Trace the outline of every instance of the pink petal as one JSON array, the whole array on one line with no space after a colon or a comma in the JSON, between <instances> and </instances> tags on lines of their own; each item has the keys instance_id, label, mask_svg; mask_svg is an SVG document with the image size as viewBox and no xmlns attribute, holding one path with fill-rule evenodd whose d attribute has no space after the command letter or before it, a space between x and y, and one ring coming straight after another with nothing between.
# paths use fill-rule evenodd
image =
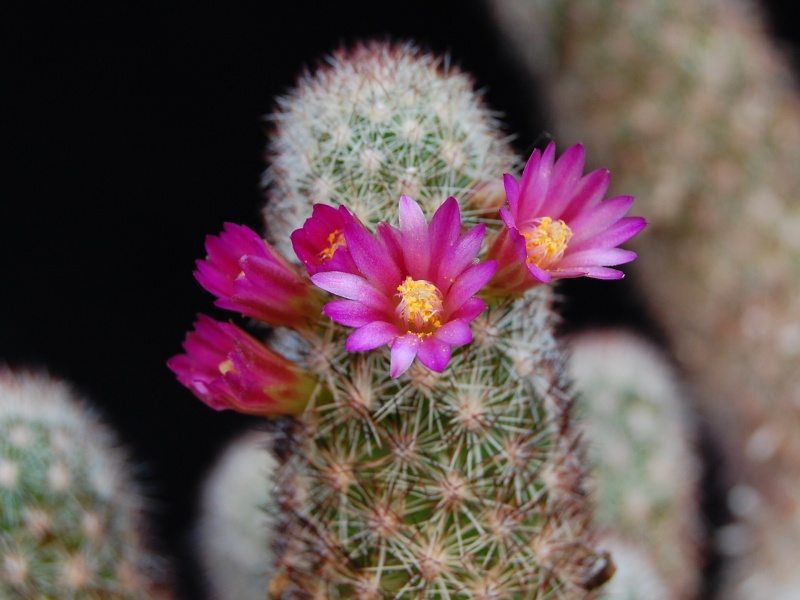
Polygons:
<instances>
[{"instance_id":1,"label":"pink petal","mask_svg":"<svg viewBox=\"0 0 800 600\"><path fill-rule=\"evenodd\" d=\"M450 197L437 209L431 220L428 237L430 241L430 264L439 266L440 272L444 256L446 256L455 248L458 241L461 228L461 219L459 206L456 198Z\"/></svg>"},{"instance_id":2,"label":"pink petal","mask_svg":"<svg viewBox=\"0 0 800 600\"><path fill-rule=\"evenodd\" d=\"M504 174L503 179L508 203L511 214L515 216L519 214L519 195L520 191L519 186L515 178L509 174ZM506 209L501 208L501 212Z\"/></svg>"},{"instance_id":3,"label":"pink petal","mask_svg":"<svg viewBox=\"0 0 800 600\"><path fill-rule=\"evenodd\" d=\"M528 270L535 279L543 283L547 283L551 281L553 277L548 271L541 268L533 262L528 262L526 261L525 265L527 266Z\"/></svg>"},{"instance_id":4,"label":"pink petal","mask_svg":"<svg viewBox=\"0 0 800 600\"><path fill-rule=\"evenodd\" d=\"M624 217L604 231L592 237L586 239L578 243L570 242L569 249L575 252L592 247L614 247L629 240L641 231L647 224L646 220L641 217Z\"/></svg>"},{"instance_id":5,"label":"pink petal","mask_svg":"<svg viewBox=\"0 0 800 600\"><path fill-rule=\"evenodd\" d=\"M486 302L479 298L475 297L469 299L454 313L449 316L451 321L459 320L469 324L471 322L488 307L487 306Z\"/></svg>"},{"instance_id":6,"label":"pink petal","mask_svg":"<svg viewBox=\"0 0 800 600\"><path fill-rule=\"evenodd\" d=\"M349 351L365 351L374 349L389 344L399 336L401 332L396 326L390 323L381 321L374 321L355 330L348 338L346 342L346 349Z\"/></svg>"},{"instance_id":7,"label":"pink petal","mask_svg":"<svg viewBox=\"0 0 800 600\"><path fill-rule=\"evenodd\" d=\"M624 278L624 273L619 270L606 267L592 266L590 267L576 267L558 270L553 272L554 278L569 278L586 277L604 280L614 280Z\"/></svg>"},{"instance_id":8,"label":"pink petal","mask_svg":"<svg viewBox=\"0 0 800 600\"><path fill-rule=\"evenodd\" d=\"M585 150L581 144L576 144L566 150L555 163L550 188L548 192L548 202L541 212L547 215L560 215L567 204L572 198L575 189L582 177L585 161Z\"/></svg>"},{"instance_id":9,"label":"pink petal","mask_svg":"<svg viewBox=\"0 0 800 600\"><path fill-rule=\"evenodd\" d=\"M392 308L387 298L360 276L342 272L320 272L311 277L313 283L322 289L328 292L350 300L354 300L381 311L390 312Z\"/></svg>"},{"instance_id":10,"label":"pink petal","mask_svg":"<svg viewBox=\"0 0 800 600\"><path fill-rule=\"evenodd\" d=\"M569 223L582 213L586 209L600 203L603 199L610 183L610 172L606 169L599 169L584 176L576 187L567 206L561 214L546 215L555 218L560 218Z\"/></svg>"},{"instance_id":11,"label":"pink petal","mask_svg":"<svg viewBox=\"0 0 800 600\"><path fill-rule=\"evenodd\" d=\"M452 286L446 298L446 305L449 310L455 312L471 297L475 295L490 280L497 268L497 261L487 261L485 262L473 265L466 269Z\"/></svg>"},{"instance_id":12,"label":"pink petal","mask_svg":"<svg viewBox=\"0 0 800 600\"><path fill-rule=\"evenodd\" d=\"M462 235L454 247L442 257L436 281L437 286L444 294L449 288L459 276L474 260L481 246L486 228L485 224L479 224Z\"/></svg>"},{"instance_id":13,"label":"pink petal","mask_svg":"<svg viewBox=\"0 0 800 600\"><path fill-rule=\"evenodd\" d=\"M437 339L451 346L461 346L470 343L473 338L472 332L467 322L457 319L455 320L450 320L437 330L434 336Z\"/></svg>"},{"instance_id":14,"label":"pink petal","mask_svg":"<svg viewBox=\"0 0 800 600\"><path fill-rule=\"evenodd\" d=\"M424 338L419 345L417 356L423 364L432 370L438 372L442 372L447 367L452 355L452 346L438 339L438 335Z\"/></svg>"},{"instance_id":15,"label":"pink petal","mask_svg":"<svg viewBox=\"0 0 800 600\"><path fill-rule=\"evenodd\" d=\"M351 300L335 300L326 304L323 310L324 314L338 323L351 327L361 327L373 321L379 321L385 319L387 315L381 311L375 309L359 302Z\"/></svg>"},{"instance_id":16,"label":"pink petal","mask_svg":"<svg viewBox=\"0 0 800 600\"><path fill-rule=\"evenodd\" d=\"M420 342L419 336L413 333L409 333L395 339L391 346L391 353L390 376L394 378L398 377L404 373L411 365L417 353Z\"/></svg>"},{"instance_id":17,"label":"pink petal","mask_svg":"<svg viewBox=\"0 0 800 600\"><path fill-rule=\"evenodd\" d=\"M630 209L634 201L633 196L618 196L603 201L598 205L583 212L568 223L574 234L573 240L576 244L606 229L614 223L620 220Z\"/></svg>"},{"instance_id":18,"label":"pink petal","mask_svg":"<svg viewBox=\"0 0 800 600\"><path fill-rule=\"evenodd\" d=\"M377 235L378 239L383 245L394 263L399 266L404 264L402 248L401 231L385 222L380 222L377 226Z\"/></svg>"},{"instance_id":19,"label":"pink petal","mask_svg":"<svg viewBox=\"0 0 800 600\"><path fill-rule=\"evenodd\" d=\"M521 215L538 215L547 214L547 204L555 154L555 145L552 141L547 147L538 162L531 169L527 164L520 182L520 197L519 210Z\"/></svg>"},{"instance_id":20,"label":"pink petal","mask_svg":"<svg viewBox=\"0 0 800 600\"><path fill-rule=\"evenodd\" d=\"M377 239L360 223L351 223L345 226L345 236L350 254L359 270L374 288L389 296L393 295L396 291L396 287L401 279L401 273L396 264L391 260L391 256ZM341 296L348 297L338 292L331 292Z\"/></svg>"},{"instance_id":21,"label":"pink petal","mask_svg":"<svg viewBox=\"0 0 800 600\"><path fill-rule=\"evenodd\" d=\"M558 269L585 266L607 266L623 264L634 260L637 256L635 252L630 251L619 248L593 248L565 255L558 263Z\"/></svg>"},{"instance_id":22,"label":"pink petal","mask_svg":"<svg viewBox=\"0 0 800 600\"><path fill-rule=\"evenodd\" d=\"M405 259L405 267L411 277L415 279L429 279L428 269L430 262L430 252L428 232L428 224L418 203L404 194L399 201L400 229L402 236L402 246Z\"/></svg>"}]
</instances>

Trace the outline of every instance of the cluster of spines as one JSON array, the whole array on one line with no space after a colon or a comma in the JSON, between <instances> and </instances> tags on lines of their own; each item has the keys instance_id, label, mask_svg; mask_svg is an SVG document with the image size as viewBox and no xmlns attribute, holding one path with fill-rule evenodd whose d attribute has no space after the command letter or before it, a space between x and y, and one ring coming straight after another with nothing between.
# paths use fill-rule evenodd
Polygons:
<instances>
[{"instance_id":1,"label":"cluster of spines","mask_svg":"<svg viewBox=\"0 0 800 600\"><path fill-rule=\"evenodd\" d=\"M140 494L133 484L128 461L111 435L64 384L41 376L0 371L0 553L0 594L4 597L26 597L140 599L165 596L163 584L156 575L159 560L145 546L143 505Z\"/></svg>"},{"instance_id":2,"label":"cluster of spines","mask_svg":"<svg viewBox=\"0 0 800 600\"><path fill-rule=\"evenodd\" d=\"M417 366L395 381L388 376L388 358L380 353L333 356L325 363L312 344L307 352L332 391L306 412L296 451L279 475L279 501L284 512L278 555L283 572L273 584L275 597L309 594L315 597L348 598L531 598L549 593L580 594L606 580L607 558L589 546L589 511L581 451L570 419L571 401L562 393L560 355L552 338L548 288L539 288L524 298L496 303L476 322L476 342L456 352L446 374L437 374Z\"/></svg>"},{"instance_id":3,"label":"cluster of spines","mask_svg":"<svg viewBox=\"0 0 800 600\"><path fill-rule=\"evenodd\" d=\"M346 204L360 219L373 225L393 212L397 200L403 193L415 198L429 215L447 198L456 194L465 209L484 183L497 180L497 174L509 171L516 161L496 116L484 106L480 96L473 91L471 78L443 59L424 52L413 46L372 43L332 54L327 65L303 77L295 91L278 100L278 108L270 119L274 128L269 147L270 166L263 177L270 197L264 212L267 226L279 248L292 255L284 232L300 228L314 203ZM486 213L487 208L473 207L473 220Z\"/></svg>"}]
</instances>

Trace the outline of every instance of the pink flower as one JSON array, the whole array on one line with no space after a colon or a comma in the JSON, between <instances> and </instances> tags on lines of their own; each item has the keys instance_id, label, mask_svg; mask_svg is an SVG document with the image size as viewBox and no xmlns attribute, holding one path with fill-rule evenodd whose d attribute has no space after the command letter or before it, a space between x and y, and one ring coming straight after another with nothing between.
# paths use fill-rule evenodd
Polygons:
<instances>
[{"instance_id":1,"label":"pink flower","mask_svg":"<svg viewBox=\"0 0 800 600\"><path fill-rule=\"evenodd\" d=\"M315 381L296 365L282 356L274 352L233 324L218 322L204 315L199 315L194 330L188 334L183 345L185 353L171 358L166 364L177 376L178 380L206 404L216 410L232 409L247 414L270 416L302 414L315 387Z\"/></svg>"},{"instance_id":2,"label":"pink flower","mask_svg":"<svg viewBox=\"0 0 800 600\"><path fill-rule=\"evenodd\" d=\"M311 275L321 271L345 271L350 272L356 267L348 249L344 234L345 225L356 220L346 207L341 206L338 210L330 206L322 204L314 204L311 218L305 221L303 228L294 231L291 235L292 244L296 254Z\"/></svg>"},{"instance_id":3,"label":"pink flower","mask_svg":"<svg viewBox=\"0 0 800 600\"><path fill-rule=\"evenodd\" d=\"M354 266L353 270L319 272L312 276L312 281L321 288L345 299L329 302L322 311L336 322L357 329L347 338L346 347L349 351L366 351L388 344L391 350L390 375L395 378L406 371L416 357L427 367L438 372L444 371L450 360L453 347L471 343L472 333L469 325L486 307L485 301L473 296L491 279L496 267L495 261L479 263L475 260L485 233L485 225L479 225L462 234L460 212L457 201L451 197L438 208L429 225L417 203L406 195L399 201L400 229L380 222L376 238L356 220L345 224L344 235Z\"/></svg>"},{"instance_id":4,"label":"pink flower","mask_svg":"<svg viewBox=\"0 0 800 600\"><path fill-rule=\"evenodd\" d=\"M219 298L215 303L219 307L234 311L272 325L296 328L319 318L322 306L322 297L311 283L307 276L247 226L225 223L223 232L218 236L206 236L207 259L197 261L196 278L205 289Z\"/></svg>"},{"instance_id":5,"label":"pink flower","mask_svg":"<svg viewBox=\"0 0 800 600\"><path fill-rule=\"evenodd\" d=\"M511 174L503 176L509 206L499 209L506 228L492 244L489 255L498 261L499 269L490 287L507 292L518 292L542 282L548 282L555 278L589 277L601 279L617 279L625 276L621 271L608 267L629 262L636 258L636 253L616 247L634 236L647 225L642 217L625 217L634 200L632 196L618 196L603 200L610 182L609 170L602 169L583 175L585 152L582 145L572 146L555 162L555 145L551 142L542 155L537 148L526 165L519 184Z\"/></svg>"}]
</instances>

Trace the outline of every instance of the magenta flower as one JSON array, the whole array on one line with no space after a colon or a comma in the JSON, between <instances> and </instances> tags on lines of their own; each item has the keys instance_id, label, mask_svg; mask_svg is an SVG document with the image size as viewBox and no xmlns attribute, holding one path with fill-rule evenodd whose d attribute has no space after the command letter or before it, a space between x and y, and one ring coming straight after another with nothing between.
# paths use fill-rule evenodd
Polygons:
<instances>
[{"instance_id":1,"label":"magenta flower","mask_svg":"<svg viewBox=\"0 0 800 600\"><path fill-rule=\"evenodd\" d=\"M218 322L204 315L199 315L194 330L188 334L183 345L185 353L172 358L166 363L182 384L188 388L202 401L215 410L231 409L248 414L270 416L302 414L315 387L315 381L295 364L266 347L260 342L233 324Z\"/></svg>"},{"instance_id":2,"label":"magenta flower","mask_svg":"<svg viewBox=\"0 0 800 600\"><path fill-rule=\"evenodd\" d=\"M311 275L321 271L340 271L351 272L356 268L348 249L344 234L345 225L356 220L346 207L342 206L338 209L322 204L314 204L311 218L305 221L304 226L291 234L292 243L296 254Z\"/></svg>"},{"instance_id":3,"label":"magenta flower","mask_svg":"<svg viewBox=\"0 0 800 600\"><path fill-rule=\"evenodd\" d=\"M206 236L207 259L196 262L195 277L206 290L217 296L216 306L234 311L272 325L296 328L319 318L322 306L322 297L304 273L285 259L279 252L260 237L256 232L245 226L226 223L220 236Z\"/></svg>"},{"instance_id":4,"label":"magenta flower","mask_svg":"<svg viewBox=\"0 0 800 600\"><path fill-rule=\"evenodd\" d=\"M344 228L346 243L354 265L352 270L317 272L311 280L321 288L345 299L330 301L322 311L336 322L357 329L347 338L346 347L349 351L365 351L388 345L391 351L390 375L395 378L406 371L416 357L427 367L438 372L444 371L450 360L453 347L469 343L473 339L469 324L486 308L485 301L473 296L491 279L497 266L494 261L479 263L475 260L485 233L485 226L481 224L462 234L460 212L457 201L451 197L438 208L429 225L417 203L405 195L399 201L400 229L380 222L376 238L358 220L347 223Z\"/></svg>"},{"instance_id":5,"label":"magenta flower","mask_svg":"<svg viewBox=\"0 0 800 600\"><path fill-rule=\"evenodd\" d=\"M511 174L503 176L509 206L499 209L506 228L492 244L489 255L499 262L499 270L490 286L496 290L516 292L556 278L590 277L601 279L617 279L625 276L621 271L608 267L629 262L636 258L636 253L616 247L634 236L647 225L642 217L625 217L634 200L632 196L618 196L603 200L610 182L610 175L607 169L600 169L583 176L585 153L582 145L571 146L559 159L555 160L555 145L551 142L544 152L534 151L524 170L519 184Z\"/></svg>"}]
</instances>

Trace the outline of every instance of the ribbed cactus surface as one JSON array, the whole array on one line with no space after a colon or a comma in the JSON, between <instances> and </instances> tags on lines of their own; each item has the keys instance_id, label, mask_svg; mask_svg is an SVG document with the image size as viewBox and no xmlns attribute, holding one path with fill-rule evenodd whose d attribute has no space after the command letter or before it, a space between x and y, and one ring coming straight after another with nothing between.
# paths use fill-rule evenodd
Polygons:
<instances>
[{"instance_id":1,"label":"ribbed cactus surface","mask_svg":"<svg viewBox=\"0 0 800 600\"><path fill-rule=\"evenodd\" d=\"M334 598L532 598L559 590L568 597L581 595L605 561L587 542L589 510L584 492L582 454L572 434L569 399L562 392L560 356L552 339L548 288L525 298L493 305L475 326L476 341L453 358L447 372L439 375L419 366L395 381L388 376L388 357L376 354L353 358L343 352L325 357L325 348L310 348L309 359L332 393L307 411L300 430L297 451L284 467L278 486L287 523L277 529L288 550L278 562L288 573L287 590ZM334 326L329 334L332 347L344 348L343 332Z\"/></svg>"},{"instance_id":2,"label":"ribbed cactus surface","mask_svg":"<svg viewBox=\"0 0 800 600\"><path fill-rule=\"evenodd\" d=\"M0 371L0 594L3 598L114 599L140 599L162 597L156 585L154 556L145 549L141 497L132 482L127 460L110 433L65 384L42 376Z\"/></svg>"},{"instance_id":3,"label":"ribbed cactus surface","mask_svg":"<svg viewBox=\"0 0 800 600\"><path fill-rule=\"evenodd\" d=\"M444 59L423 52L414 46L373 43L333 53L324 66L302 77L293 93L277 100L277 110L268 118L273 127L268 150L269 167L264 178L270 199L264 211L267 228L276 245L290 255L292 251L284 234L302 226L314 203L346 205L365 222L374 224L390 215L402 193L415 198L430 214L449 196L456 196L466 209L477 192L485 191L480 184L500 181L498 175L512 170L517 161L500 126L498 115L487 108L474 90L471 77ZM475 206L475 218L491 211ZM483 194L474 199L479 203Z\"/></svg>"}]
</instances>

